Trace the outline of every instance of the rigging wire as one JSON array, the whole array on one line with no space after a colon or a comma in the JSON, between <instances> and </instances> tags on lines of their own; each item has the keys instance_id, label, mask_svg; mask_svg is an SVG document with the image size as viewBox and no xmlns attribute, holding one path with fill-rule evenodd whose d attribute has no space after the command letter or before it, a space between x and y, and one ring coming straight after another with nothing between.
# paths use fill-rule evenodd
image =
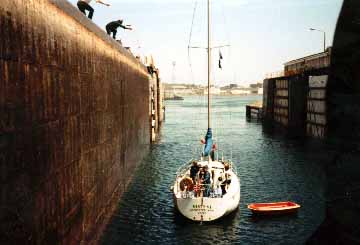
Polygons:
<instances>
[{"instance_id":1,"label":"rigging wire","mask_svg":"<svg viewBox=\"0 0 360 245\"><path fill-rule=\"evenodd\" d=\"M198 4L198 0L196 0L194 6L191 25L189 36L188 49L188 59L191 77L192 81L196 80L195 79L192 64L191 59L191 55L190 51L192 47L191 46L193 31L196 14ZM195 115L196 119L194 120L193 121L195 127L193 128L198 128L197 132L198 130L200 137L198 138L202 139L203 137L200 132L201 132L199 126L202 125L198 122L201 122L201 115L203 115L203 108L204 107L200 106L200 113L196 114ZM193 154L195 153L197 156L199 149L199 140L197 140L194 142L193 149ZM200 100L195 99L194 103L202 105L201 104L201 97ZM203 101L203 105L205 102L206 101Z\"/></svg>"},{"instance_id":2,"label":"rigging wire","mask_svg":"<svg viewBox=\"0 0 360 245\"><path fill-rule=\"evenodd\" d=\"M231 54L232 54L231 35L228 27L228 23L225 12L225 6L223 1L220 1L221 7L222 16L225 27L225 33L227 41L227 43L230 45L227 47L228 51L227 66L231 68L229 69L232 69L233 73L234 80L236 80L236 77L235 72L232 68L235 66L233 66L234 62L233 63L232 58ZM231 140L230 145L230 159L233 163L234 162L233 155L233 143ZM230 118L229 122L230 121L232 124L233 118L232 110L228 108L227 109L229 113ZM235 82L237 82L236 81L232 81Z\"/></svg>"},{"instance_id":3,"label":"rigging wire","mask_svg":"<svg viewBox=\"0 0 360 245\"><path fill-rule=\"evenodd\" d=\"M226 144L223 144L221 139L220 134L224 134L224 131L226 131L226 128L220 126L222 122L218 121L224 119L221 114L224 114L222 110L219 111L217 107L213 108L213 112L215 116L218 120L215 120L215 126L217 126L213 129L214 141L216 143L218 151L220 150L220 146L226 147ZM191 77L194 82L194 72L192 64L191 55L191 50L189 49L196 48L202 48L200 47L192 47L191 44L193 37L194 26L196 14L198 9L198 0L196 0L194 6L192 19L190 31L189 35L188 50L188 59ZM205 110L207 105L206 96L202 96L202 103L201 109L199 114L195 114L194 117L198 117L194 121L196 127L202 126L200 122L202 117L206 114ZM221 3L222 7L222 12L223 22L225 25L225 31L226 39L230 40L230 33L227 27L227 22L225 14L224 5L225 4ZM230 52L231 54L230 46L228 49L228 55L229 59L226 63L230 66ZM230 145L231 153L230 159L232 160L233 150L233 145L231 141L231 147ZM230 121L232 121L232 111L227 108L230 115ZM200 134L202 139L204 136L202 130L203 129L199 129ZM215 72L212 75L212 79L215 83ZM196 144L194 148L198 148L198 144ZM215 69L212 70L215 71L217 70ZM199 120L199 122L195 121ZM228 120L224 120L228 122Z\"/></svg>"},{"instance_id":4,"label":"rigging wire","mask_svg":"<svg viewBox=\"0 0 360 245\"><path fill-rule=\"evenodd\" d=\"M188 60L190 71L192 81L194 81L194 76L193 72L191 59L190 54L190 45L191 45L193 29L197 6L198 1L196 0L194 6L193 12L192 19L189 36L188 47ZM198 119L198 114L194 114L193 117L192 124L193 122L193 128L196 128ZM192 153L194 156L197 152L198 151L196 141L194 141L192 147ZM197 104L197 100L196 99L193 103Z\"/></svg>"},{"instance_id":5,"label":"rigging wire","mask_svg":"<svg viewBox=\"0 0 360 245\"><path fill-rule=\"evenodd\" d=\"M191 59L190 54L191 45L193 29L195 17L197 8L198 0L196 0L195 3L193 13L191 26L189 35L188 50L188 59L190 70L192 80L194 80L194 74L193 72Z\"/></svg>"},{"instance_id":6,"label":"rigging wire","mask_svg":"<svg viewBox=\"0 0 360 245\"><path fill-rule=\"evenodd\" d=\"M227 125L232 120L231 115L231 109L225 107L225 110L220 107L215 106L213 110L215 120L214 121L216 126L214 130L214 136L218 151L218 155L221 151L225 158L228 158L229 156L224 155L224 149L228 148L226 141L224 138L225 135L228 130ZM223 55L222 48L225 47L231 47L226 44L230 44L229 39L229 31L227 27L223 3L221 1L222 9L222 17L225 28L222 28L223 31L225 29L226 33L225 38L220 39L221 43L220 41L219 46L213 48L219 49L219 60L222 59L222 53ZM213 70L212 79L215 85L216 76L219 72L216 65L216 69L213 63ZM232 142L231 147L230 160L232 160ZM230 60L229 58L226 63L229 67ZM222 71L227 68L226 67L222 67L221 70ZM224 40L226 45L221 45ZM230 120L225 119L230 115ZM226 98L225 101L229 101ZM230 52L229 49L226 51ZM230 54L227 55L230 57Z\"/></svg>"},{"instance_id":7,"label":"rigging wire","mask_svg":"<svg viewBox=\"0 0 360 245\"><path fill-rule=\"evenodd\" d=\"M225 13L225 7L223 2L221 1L220 1L221 3L222 15L225 27L226 27L225 29L226 34L225 34L228 41L230 42L231 38L230 37L230 32L228 28L227 27L228 27L227 23L227 19ZM231 45L228 47L231 48Z\"/></svg>"}]
</instances>

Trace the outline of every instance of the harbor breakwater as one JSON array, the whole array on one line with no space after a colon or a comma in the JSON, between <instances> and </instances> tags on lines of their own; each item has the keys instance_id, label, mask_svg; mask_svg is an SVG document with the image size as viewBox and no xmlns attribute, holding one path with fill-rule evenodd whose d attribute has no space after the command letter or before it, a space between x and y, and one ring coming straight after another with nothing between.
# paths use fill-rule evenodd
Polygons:
<instances>
[{"instance_id":1,"label":"harbor breakwater","mask_svg":"<svg viewBox=\"0 0 360 245\"><path fill-rule=\"evenodd\" d=\"M96 241L120 197L125 190L137 165L149 148L154 120L158 131L162 116L161 112L153 112L162 104L156 100L162 96L155 96L151 91L161 94L158 73L149 74L148 68L88 19L66 0L39 0L33 1L11 0L2 0L0 8L0 207L0 243L19 244L72 244L87 243ZM153 103L159 106L152 108Z\"/></svg>"}]
</instances>

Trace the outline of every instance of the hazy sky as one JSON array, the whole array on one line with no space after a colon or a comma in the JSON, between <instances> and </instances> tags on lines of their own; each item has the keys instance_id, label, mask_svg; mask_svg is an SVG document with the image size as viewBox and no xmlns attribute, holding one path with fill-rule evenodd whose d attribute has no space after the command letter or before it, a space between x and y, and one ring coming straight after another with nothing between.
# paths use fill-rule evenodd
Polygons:
<instances>
[{"instance_id":1,"label":"hazy sky","mask_svg":"<svg viewBox=\"0 0 360 245\"><path fill-rule=\"evenodd\" d=\"M223 48L221 51L224 57L222 70L217 68L219 53L218 49L213 51L214 82L218 85L223 85L232 82L243 84L261 81L266 73L282 70L286 61L323 51L323 36L321 32L309 31L310 27L324 30L327 34L327 46L332 44L337 19L343 0L212 0L213 46L231 44L231 48ZM122 39L124 46L130 46L135 54L152 54L159 69L163 82L170 82L203 83L206 79L206 50L200 49L194 49L190 51L190 60L188 53L189 36L194 8L197 2L197 8L194 21L191 45L196 46L206 46L206 0L106 0L112 5L108 7L92 2L91 4L95 10L93 21L102 28L110 21L124 18L124 24L132 24L135 31L126 31L119 29L118 38ZM78 0L69 0L75 5ZM177 63L173 71L173 61ZM188 66L191 61L192 69Z\"/></svg>"}]
</instances>

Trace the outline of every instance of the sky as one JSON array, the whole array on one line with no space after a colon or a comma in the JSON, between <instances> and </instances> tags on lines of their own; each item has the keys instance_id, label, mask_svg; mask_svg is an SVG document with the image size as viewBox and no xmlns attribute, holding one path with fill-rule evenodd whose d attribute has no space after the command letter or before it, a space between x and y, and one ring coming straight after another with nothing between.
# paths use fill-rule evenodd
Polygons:
<instances>
[{"instance_id":1,"label":"sky","mask_svg":"<svg viewBox=\"0 0 360 245\"><path fill-rule=\"evenodd\" d=\"M211 0L212 18L212 46L230 45L231 46L212 50L212 80L218 87L232 83L243 85L262 81L266 74L283 70L283 64L287 61L323 51L323 33L308 30L314 28L326 31L327 46L331 46L338 16L342 5L343 0ZM108 22L119 19L123 19L125 24L131 24L135 30L131 31L118 29L118 39L122 40L123 45L130 47L133 53L137 55L152 55L156 65L159 69L162 81L166 83L186 83L205 84L207 77L207 49L188 49L188 45L206 47L207 27L206 0L103 0L112 5L108 7L91 1L92 6L95 10L93 21L103 29ZM223 55L222 69L218 69L219 52ZM69 0L76 6L77 0Z\"/></svg>"}]
</instances>

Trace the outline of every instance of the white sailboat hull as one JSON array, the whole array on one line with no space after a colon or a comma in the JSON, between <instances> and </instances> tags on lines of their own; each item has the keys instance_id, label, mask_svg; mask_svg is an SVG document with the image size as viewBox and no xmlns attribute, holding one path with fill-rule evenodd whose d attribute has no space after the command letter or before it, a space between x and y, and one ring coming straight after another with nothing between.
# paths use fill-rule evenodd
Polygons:
<instances>
[{"instance_id":1,"label":"white sailboat hull","mask_svg":"<svg viewBox=\"0 0 360 245\"><path fill-rule=\"evenodd\" d=\"M221 197L184 197L184 194L179 192L179 191L176 187L177 183L174 184L173 192L174 204L177 209L182 215L191 220L195 221L206 222L213 221L225 216L238 209L240 200L240 183L238 178L235 174L232 179L231 185L226 194Z\"/></svg>"},{"instance_id":2,"label":"white sailboat hull","mask_svg":"<svg viewBox=\"0 0 360 245\"><path fill-rule=\"evenodd\" d=\"M194 161L189 165L185 165L178 171L174 185L172 186L173 196L175 206L183 216L195 221L206 222L216 220L234 211L238 208L240 200L240 181L236 173L236 168L233 168L231 161L215 160L215 154L216 146L212 141L211 118L211 53L213 48L211 46L211 11L210 0L207 0L207 13L208 23L207 27L208 31L207 35L208 85L207 92L208 96L208 130L204 139L205 147L202 156L209 157L208 161L204 161L203 157L198 161ZM201 171L198 173L197 167L200 167Z\"/></svg>"}]
</instances>

